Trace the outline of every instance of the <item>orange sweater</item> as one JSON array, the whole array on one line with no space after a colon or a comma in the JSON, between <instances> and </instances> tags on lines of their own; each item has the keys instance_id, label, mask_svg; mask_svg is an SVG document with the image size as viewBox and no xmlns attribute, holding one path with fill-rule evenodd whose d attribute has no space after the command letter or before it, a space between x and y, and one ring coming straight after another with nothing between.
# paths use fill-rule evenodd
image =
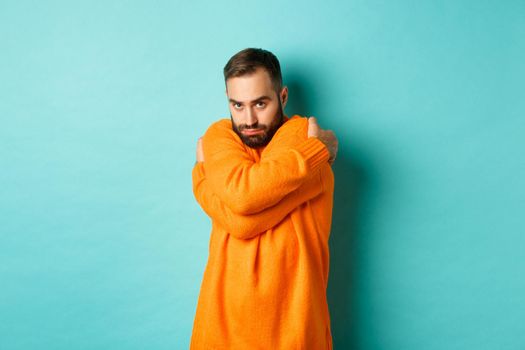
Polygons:
<instances>
[{"instance_id":1,"label":"orange sweater","mask_svg":"<svg viewBox=\"0 0 525 350\"><path fill-rule=\"evenodd\" d=\"M221 119L210 126L203 137L204 162L197 162L192 170L193 192L198 202L212 221L208 260L200 290L190 346L191 350L249 350L332 349L329 311L326 298L329 266L328 238L330 233L333 199L334 175L328 162L329 152L320 139L307 137L308 119L295 114L283 124L266 147L257 150L245 146L233 130L230 119Z\"/></svg>"}]
</instances>

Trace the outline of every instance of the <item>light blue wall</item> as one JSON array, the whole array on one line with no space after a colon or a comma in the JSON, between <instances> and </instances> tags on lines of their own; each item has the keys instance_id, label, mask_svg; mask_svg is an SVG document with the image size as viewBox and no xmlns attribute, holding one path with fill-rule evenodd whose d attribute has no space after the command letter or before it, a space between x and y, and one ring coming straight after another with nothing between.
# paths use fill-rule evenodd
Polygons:
<instances>
[{"instance_id":1,"label":"light blue wall","mask_svg":"<svg viewBox=\"0 0 525 350\"><path fill-rule=\"evenodd\" d=\"M340 140L340 153L335 165L336 189L331 251L329 297L335 349L386 350L523 349L525 313L525 156L525 1L273 1L260 2L94 1L2 1L0 7L0 349L187 349L208 246L210 222L193 198L190 181L197 139L212 121L229 116L221 71L228 58L243 47L268 48L279 57L292 99L285 113L317 116L321 126L335 130Z\"/></svg>"}]
</instances>

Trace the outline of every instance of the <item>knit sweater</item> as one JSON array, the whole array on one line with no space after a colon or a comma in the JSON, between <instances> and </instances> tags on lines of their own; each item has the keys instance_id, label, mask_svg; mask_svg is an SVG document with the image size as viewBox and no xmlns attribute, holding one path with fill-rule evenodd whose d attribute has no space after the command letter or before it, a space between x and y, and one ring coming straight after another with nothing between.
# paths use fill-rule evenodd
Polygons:
<instances>
[{"instance_id":1,"label":"knit sweater","mask_svg":"<svg viewBox=\"0 0 525 350\"><path fill-rule=\"evenodd\" d=\"M329 311L326 298L329 267L329 251L328 244L332 214L334 181L327 148L318 138L307 136L308 119L295 114L290 118L284 115L285 121L266 147L255 149L246 146L232 129L231 119L222 119L210 125L203 137L204 162L197 162L192 170L193 192L196 200L211 219L212 225L208 260L201 285L193 327L190 350L224 350L332 349Z\"/></svg>"}]
</instances>

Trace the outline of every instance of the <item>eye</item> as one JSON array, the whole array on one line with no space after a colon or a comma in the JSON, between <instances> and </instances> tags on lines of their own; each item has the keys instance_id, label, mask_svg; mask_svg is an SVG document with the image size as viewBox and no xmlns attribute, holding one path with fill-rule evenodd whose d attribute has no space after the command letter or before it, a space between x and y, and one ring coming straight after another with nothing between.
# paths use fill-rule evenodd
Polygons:
<instances>
[{"instance_id":1,"label":"eye","mask_svg":"<svg viewBox=\"0 0 525 350\"><path fill-rule=\"evenodd\" d=\"M264 108L266 105L266 103L262 101L260 101L255 105L259 108Z\"/></svg>"},{"instance_id":2,"label":"eye","mask_svg":"<svg viewBox=\"0 0 525 350\"><path fill-rule=\"evenodd\" d=\"M235 102L234 101L233 106L235 109L239 109L241 108L241 104L237 102Z\"/></svg>"}]
</instances>

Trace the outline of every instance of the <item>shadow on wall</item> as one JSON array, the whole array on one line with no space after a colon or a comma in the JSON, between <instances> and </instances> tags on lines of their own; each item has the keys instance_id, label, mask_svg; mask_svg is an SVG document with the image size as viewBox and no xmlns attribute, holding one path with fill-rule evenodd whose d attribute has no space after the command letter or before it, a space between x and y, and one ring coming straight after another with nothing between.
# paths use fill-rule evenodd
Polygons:
<instances>
[{"instance_id":1,"label":"shadow on wall","mask_svg":"<svg viewBox=\"0 0 525 350\"><path fill-rule=\"evenodd\" d=\"M334 344L334 349L358 349L359 320L357 270L360 266L359 261L362 256L358 253L362 234L359 230L358 208L361 202L366 173L355 163L351 161L345 149L340 149L333 167L335 179L333 219L330 240L330 268L328 289L327 293L332 323L332 333ZM361 254L367 253L361 250Z\"/></svg>"},{"instance_id":2,"label":"shadow on wall","mask_svg":"<svg viewBox=\"0 0 525 350\"><path fill-rule=\"evenodd\" d=\"M319 120L321 127L334 130L339 140L339 147L337 159L333 166L335 180L334 203L331 234L329 243L330 247L330 263L329 282L327 294L331 318L331 326L334 349L358 349L359 320L357 286L357 273L359 254L358 243L360 235L358 219L359 206L362 202L366 176L365 169L350 157L351 151L344 147L349 145L337 133L338 127L345 128L344 124L340 126L323 122L321 115L326 114L322 107L324 101L314 102L320 99L315 97L323 78L319 79L308 69L308 75L292 71L287 77L285 84L289 89L289 100L286 107L287 115L299 114L303 116L315 116L319 112ZM322 77L321 73L317 74Z\"/></svg>"}]
</instances>

